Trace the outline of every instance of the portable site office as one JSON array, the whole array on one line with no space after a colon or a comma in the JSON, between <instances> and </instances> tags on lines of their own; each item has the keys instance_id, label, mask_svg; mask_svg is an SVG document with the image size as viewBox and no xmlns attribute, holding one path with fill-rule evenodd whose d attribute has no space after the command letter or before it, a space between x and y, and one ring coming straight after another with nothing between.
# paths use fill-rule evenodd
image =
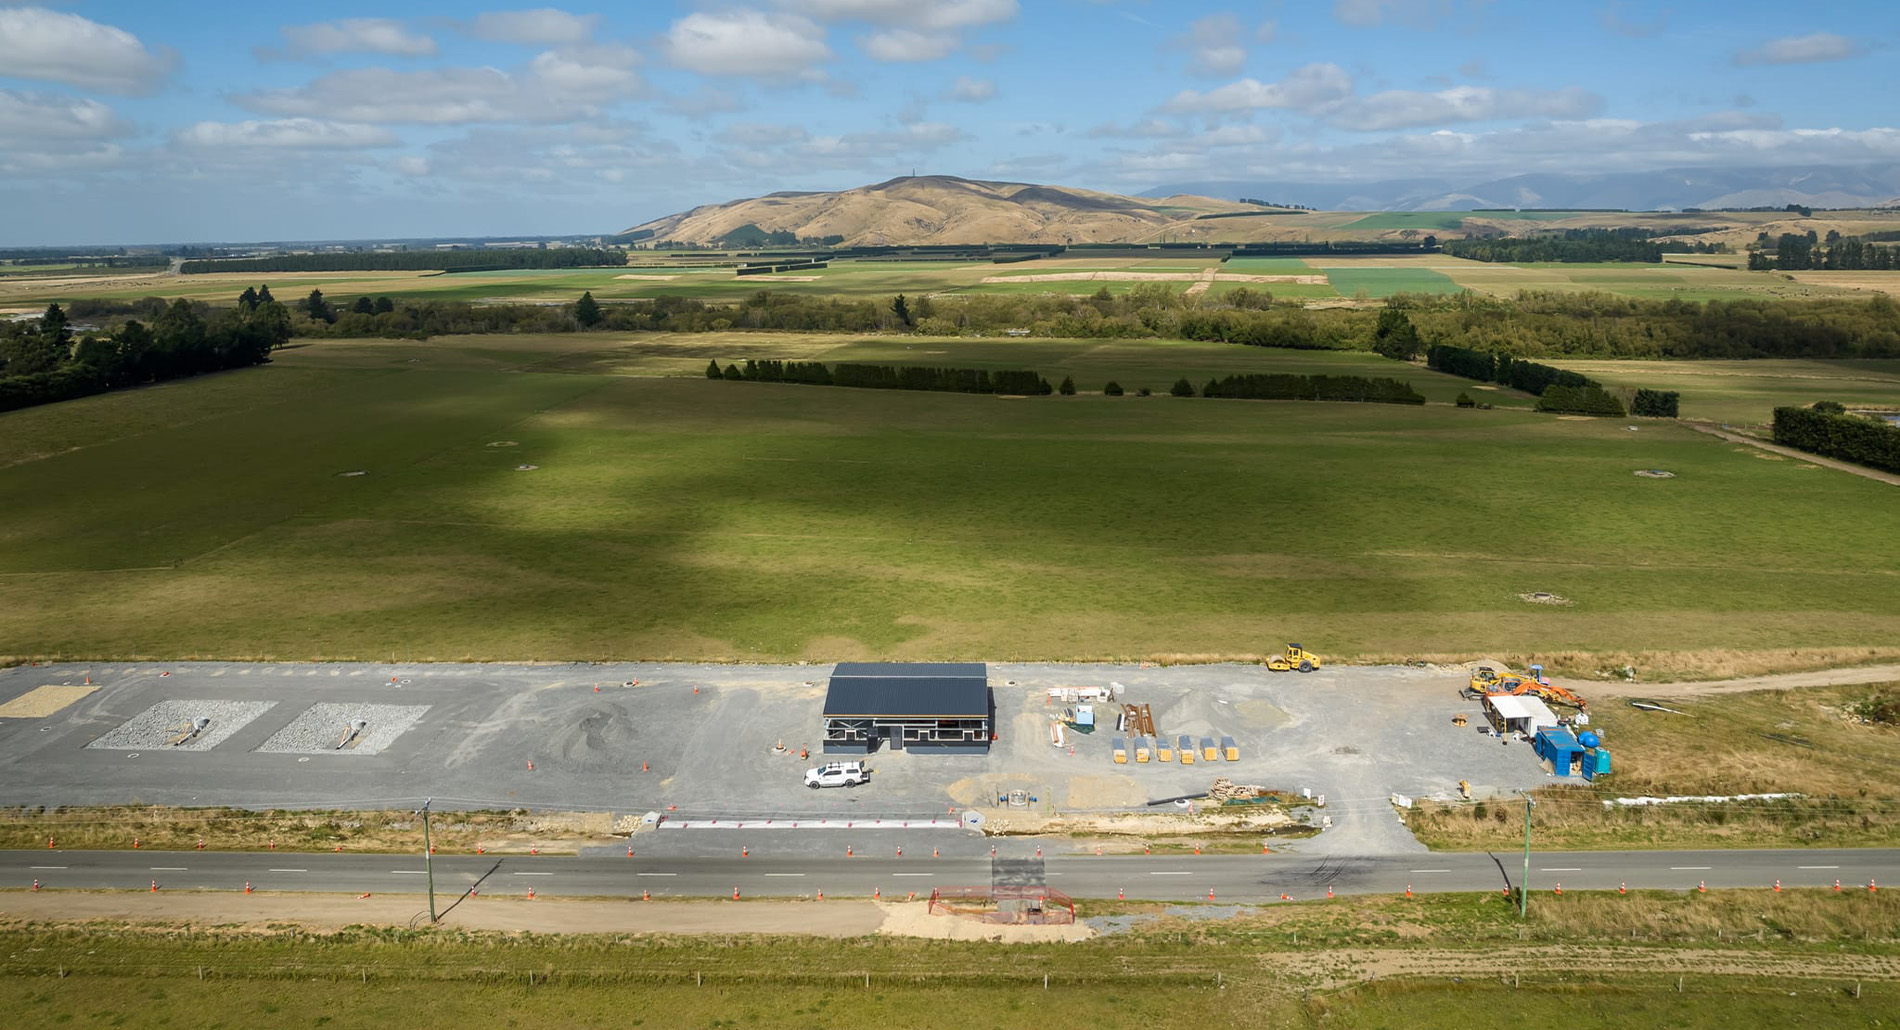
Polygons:
<instances>
[{"instance_id":1,"label":"portable site office","mask_svg":"<svg viewBox=\"0 0 1900 1030\"><path fill-rule=\"evenodd\" d=\"M830 678L824 713L824 753L866 754L876 750L880 742L888 742L891 748L943 754L987 754L994 732L994 716L985 663L926 663L838 662Z\"/></svg>"}]
</instances>

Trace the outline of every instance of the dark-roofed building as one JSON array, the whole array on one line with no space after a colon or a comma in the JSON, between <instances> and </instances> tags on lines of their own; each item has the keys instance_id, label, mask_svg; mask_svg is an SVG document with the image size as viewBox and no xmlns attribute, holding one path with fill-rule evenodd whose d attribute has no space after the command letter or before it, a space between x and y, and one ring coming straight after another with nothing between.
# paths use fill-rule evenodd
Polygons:
<instances>
[{"instance_id":1,"label":"dark-roofed building","mask_svg":"<svg viewBox=\"0 0 1900 1030\"><path fill-rule=\"evenodd\" d=\"M994 718L985 663L960 663L839 662L831 676L824 710L825 730L823 749L826 753L870 753L882 740L893 748L956 754L986 754L993 736Z\"/></svg>"}]
</instances>

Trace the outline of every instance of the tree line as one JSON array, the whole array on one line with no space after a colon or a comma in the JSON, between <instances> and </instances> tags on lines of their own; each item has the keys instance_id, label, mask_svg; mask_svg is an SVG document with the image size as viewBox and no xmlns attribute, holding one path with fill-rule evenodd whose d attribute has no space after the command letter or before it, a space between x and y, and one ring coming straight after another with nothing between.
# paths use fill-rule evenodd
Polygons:
<instances>
[{"instance_id":1,"label":"tree line","mask_svg":"<svg viewBox=\"0 0 1900 1030\"><path fill-rule=\"evenodd\" d=\"M312 318L304 304L292 312L295 336L423 338L447 334L659 331L682 333L757 330L797 332L905 332L936 336L992 335L1019 329L1037 337L1190 339L1282 348L1375 351L1399 358L1439 344L1533 360L1545 357L1669 358L1900 358L1900 304L1886 295L1827 299L1646 300L1599 293L1525 291L1509 299L1468 292L1445 295L1396 295L1379 308L1314 308L1276 302L1269 289L1245 286L1217 295L1187 296L1163 282L1140 282L1122 293L981 295L876 299L782 293L763 289L726 303L677 296L601 303L585 293L575 305L479 304L464 301L368 297L325 297L327 316ZM153 317L169 303L156 297L130 301L76 300L73 311L96 321Z\"/></svg>"},{"instance_id":2,"label":"tree line","mask_svg":"<svg viewBox=\"0 0 1900 1030\"><path fill-rule=\"evenodd\" d=\"M1407 383L1391 379L1354 376L1280 374L1233 375L1207 382L1200 395L1209 398L1278 399L1405 404L1423 405L1426 400ZM1175 396L1192 396L1191 388L1183 392L1188 383L1184 380L1176 384Z\"/></svg>"},{"instance_id":3,"label":"tree line","mask_svg":"<svg viewBox=\"0 0 1900 1030\"><path fill-rule=\"evenodd\" d=\"M1442 252L1452 256L1486 262L1612 262L1659 263L1666 252L1716 253L1728 251L1725 244L1696 241L1657 242L1655 237L1663 235L1687 235L1717 230L1712 228L1659 230L1639 227L1613 229L1569 229L1561 232L1519 237L1471 237L1446 241Z\"/></svg>"},{"instance_id":4,"label":"tree line","mask_svg":"<svg viewBox=\"0 0 1900 1030\"><path fill-rule=\"evenodd\" d=\"M824 363L750 359L741 367L733 363L722 369L714 359L704 373L708 379L809 384L862 388L1029 396L1052 394L1054 388L1034 371L895 366L843 363L828 367Z\"/></svg>"},{"instance_id":5,"label":"tree line","mask_svg":"<svg viewBox=\"0 0 1900 1030\"><path fill-rule=\"evenodd\" d=\"M1840 403L1824 401L1807 408L1779 407L1774 410L1772 432L1774 442L1814 453L1900 474L1900 427L1878 420L1849 413Z\"/></svg>"},{"instance_id":6,"label":"tree line","mask_svg":"<svg viewBox=\"0 0 1900 1030\"><path fill-rule=\"evenodd\" d=\"M1824 239L1812 230L1804 234L1783 233L1776 239L1772 257L1766 250L1766 233L1757 239L1757 249L1750 252L1747 267L1751 270L1892 270L1900 265L1900 253L1893 247L1881 245L1864 236L1843 236L1836 230L1830 230Z\"/></svg>"},{"instance_id":7,"label":"tree line","mask_svg":"<svg viewBox=\"0 0 1900 1030\"><path fill-rule=\"evenodd\" d=\"M1622 402L1602 388L1601 384L1579 373L1511 356L1448 345L1436 345L1428 351L1427 366L1447 373L1480 381L1495 382L1538 396L1537 411L1621 417L1627 413ZM1660 409L1660 398L1647 402ZM1669 405L1673 411L1674 397L1671 393Z\"/></svg>"},{"instance_id":8,"label":"tree line","mask_svg":"<svg viewBox=\"0 0 1900 1030\"><path fill-rule=\"evenodd\" d=\"M544 249L505 249L285 254L254 258L226 258L191 260L181 263L180 274L333 271L463 271L521 269L551 269L625 265L627 256L623 251L588 248L565 247Z\"/></svg>"},{"instance_id":9,"label":"tree line","mask_svg":"<svg viewBox=\"0 0 1900 1030\"><path fill-rule=\"evenodd\" d=\"M272 351L290 341L292 320L287 307L272 298L267 287L259 291L246 290L249 300L221 310L178 298L163 309L149 326L135 319L124 322L110 333L85 333L75 342L69 316L55 303L39 319L7 324L0 332L0 411L65 400L115 389L267 362Z\"/></svg>"}]
</instances>

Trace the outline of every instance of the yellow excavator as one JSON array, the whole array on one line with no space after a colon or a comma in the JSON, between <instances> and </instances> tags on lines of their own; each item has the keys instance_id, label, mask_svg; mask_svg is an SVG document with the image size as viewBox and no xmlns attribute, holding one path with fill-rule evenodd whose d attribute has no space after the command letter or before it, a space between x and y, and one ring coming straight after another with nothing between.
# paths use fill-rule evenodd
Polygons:
<instances>
[{"instance_id":1,"label":"yellow excavator","mask_svg":"<svg viewBox=\"0 0 1900 1030\"><path fill-rule=\"evenodd\" d=\"M1284 654L1272 656L1265 664L1270 671L1282 672L1286 671L1311 672L1321 667L1322 663L1318 656L1304 649L1299 644L1287 644Z\"/></svg>"}]
</instances>

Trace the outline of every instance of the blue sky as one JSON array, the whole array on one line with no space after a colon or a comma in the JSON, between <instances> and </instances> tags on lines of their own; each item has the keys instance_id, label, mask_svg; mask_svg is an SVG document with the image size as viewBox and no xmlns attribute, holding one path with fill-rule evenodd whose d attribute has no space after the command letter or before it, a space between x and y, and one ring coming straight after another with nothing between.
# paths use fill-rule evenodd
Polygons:
<instances>
[{"instance_id":1,"label":"blue sky","mask_svg":"<svg viewBox=\"0 0 1900 1030\"><path fill-rule=\"evenodd\" d=\"M309 5L139 0L0 7L0 245L610 232L675 210L783 189L841 189L911 172L1056 183L1128 193L1182 181L1342 182L1427 177L1469 182L1527 172L1625 172L1667 168L1900 163L1900 109L1886 89L1900 9L1892 0L1798 4L1727 0L1320 0L1238 3L1137 0L661 0L529 9L415 0Z\"/></svg>"}]
</instances>

